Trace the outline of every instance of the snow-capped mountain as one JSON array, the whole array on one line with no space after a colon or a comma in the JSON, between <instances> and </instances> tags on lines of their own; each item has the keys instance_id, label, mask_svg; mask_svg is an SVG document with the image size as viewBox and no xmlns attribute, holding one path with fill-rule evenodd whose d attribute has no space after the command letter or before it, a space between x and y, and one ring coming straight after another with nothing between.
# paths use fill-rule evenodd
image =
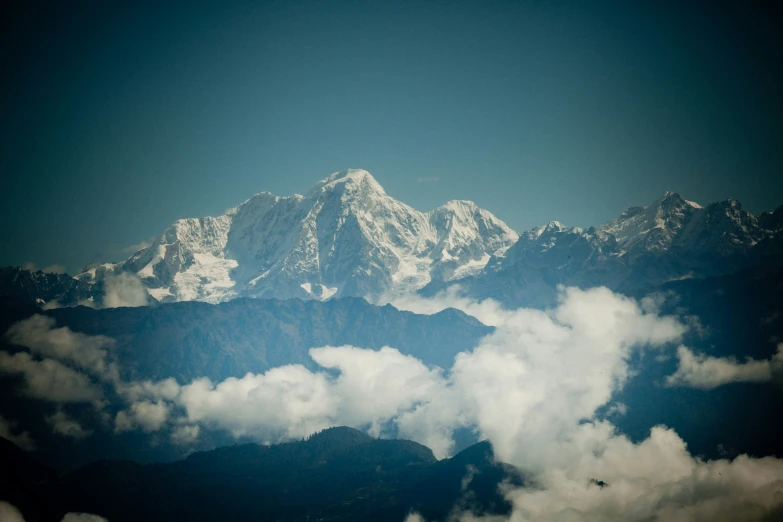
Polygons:
<instances>
[{"instance_id":1,"label":"snow-capped mountain","mask_svg":"<svg viewBox=\"0 0 783 522\"><path fill-rule=\"evenodd\" d=\"M466 294L478 298L495 298L509 306L548 306L554 302L559 284L583 287L604 286L626 293L676 280L729 274L751 266L783 264L783 207L756 217L732 199L703 206L669 192L645 207L632 207L604 225L589 228L567 227L556 221L518 235L490 213L467 201L452 201L425 214L391 198L368 172L359 169L336 173L314 185L306 194L280 197L263 191L221 216L178 220L153 242L124 261L91 266L73 279L61 274L54 285L46 275L8 267L0 283L0 294L20 296L29 301L42 300L50 306L82 304L112 306L158 301L224 301L239 297L326 299L343 296L367 297L414 292L430 295L458 282ZM133 295L132 303L122 296Z\"/></svg>"},{"instance_id":2,"label":"snow-capped mountain","mask_svg":"<svg viewBox=\"0 0 783 522\"><path fill-rule=\"evenodd\" d=\"M495 298L508 305L546 306L554 301L558 284L586 287L602 285L618 291L631 291L680 279L706 277L728 274L754 265L783 263L783 209L756 216L743 209L739 203L730 199L703 207L667 191L662 197L645 207L631 207L615 219L599 227L584 229L577 227L568 228L556 221L521 234L519 240L500 258L492 258L481 273L460 282L464 292L478 298ZM436 293L448 284L433 282L422 293L429 295Z\"/></svg>"},{"instance_id":3,"label":"snow-capped mountain","mask_svg":"<svg viewBox=\"0 0 783 522\"><path fill-rule=\"evenodd\" d=\"M517 234L492 214L467 201L452 201L430 212L420 212L390 197L367 170L346 170L332 175L316 184L307 194L281 197L265 192L258 194L222 216L179 220L148 246L121 263L92 266L76 278L86 282L100 281L109 275L127 272L139 277L151 296L160 301L200 300L218 302L241 296L286 298L293 297L324 299L335 296L364 296L415 291L433 281L451 281L478 273L491 257L498 258L518 239Z\"/></svg>"}]
</instances>

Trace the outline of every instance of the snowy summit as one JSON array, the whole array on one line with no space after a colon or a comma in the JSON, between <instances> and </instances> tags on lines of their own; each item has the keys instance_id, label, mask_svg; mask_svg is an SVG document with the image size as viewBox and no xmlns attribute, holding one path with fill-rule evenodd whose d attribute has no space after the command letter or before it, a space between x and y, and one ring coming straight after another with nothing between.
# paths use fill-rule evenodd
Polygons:
<instances>
[{"instance_id":1,"label":"snowy summit","mask_svg":"<svg viewBox=\"0 0 783 522\"><path fill-rule=\"evenodd\" d=\"M498 218L468 201L452 201L429 212L420 212L389 196L368 171L351 168L332 175L317 183L304 195L281 197L263 191L221 216L178 220L151 244L121 263L97 265L77 276L81 281L96 282L113 273L129 272L140 278L150 295L159 301L199 300L217 302L239 297L315 298L326 299L335 296L367 296L414 291L433 281L451 281L478 273L492 256L499 257L518 239L517 234Z\"/></svg>"}]
</instances>

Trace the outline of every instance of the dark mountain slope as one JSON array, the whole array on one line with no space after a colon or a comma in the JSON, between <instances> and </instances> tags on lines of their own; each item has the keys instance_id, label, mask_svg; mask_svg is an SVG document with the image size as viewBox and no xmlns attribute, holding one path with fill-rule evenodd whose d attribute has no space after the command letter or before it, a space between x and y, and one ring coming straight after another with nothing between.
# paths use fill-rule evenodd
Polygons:
<instances>
[{"instance_id":1,"label":"dark mountain slope","mask_svg":"<svg viewBox=\"0 0 783 522\"><path fill-rule=\"evenodd\" d=\"M75 279L67 274L45 273L41 271L33 271L18 267L0 267L0 295L14 298L29 304L44 302L56 302L63 306L75 306L81 301L103 294L103 283L93 285Z\"/></svg>"},{"instance_id":2,"label":"dark mountain slope","mask_svg":"<svg viewBox=\"0 0 783 522\"><path fill-rule=\"evenodd\" d=\"M774 382L728 384L709 390L665 386L665 377L674 373L679 362L672 352L647 351L635 365L640 371L615 398L628 406L627 414L612 419L620 429L637 439L645 438L651 426L661 424L674 428L684 439L693 453L714 458L745 453L757 456L772 455L783 457L783 447L777 415L783 408L783 389ZM661 310L665 313L698 319L682 342L697 353L703 353L716 357L732 357L741 362L747 358L770 359L783 339L783 266L759 267L720 277L677 281L644 291L637 292L636 297L655 295L665 299Z\"/></svg>"},{"instance_id":3,"label":"dark mountain slope","mask_svg":"<svg viewBox=\"0 0 783 522\"><path fill-rule=\"evenodd\" d=\"M166 304L155 307L119 308L96 310L85 307L63 308L42 312L34 308L7 300L0 301L0 314L6 328L13 322L37 312L54 317L58 326L66 326L77 332L112 337L117 341L115 353L124 375L134 379L175 377L182 383L204 376L220 381L231 376L240 377L249 372L259 373L283 364L302 364L313 369L315 365L307 353L310 348L328 345L337 346L347 344L376 349L389 345L433 365L449 368L455 354L473 347L480 338L491 332L491 328L456 310L448 310L429 316L400 311L391 306L375 306L360 298L344 298L325 301L239 299L215 305L198 302L185 302Z\"/></svg>"},{"instance_id":4,"label":"dark mountain slope","mask_svg":"<svg viewBox=\"0 0 783 522\"><path fill-rule=\"evenodd\" d=\"M410 510L421 510L430 519L445 519L453 506L471 507L478 512L507 513L510 507L498 493L497 485L510 474L515 481L513 469L495 462L488 443L481 443L448 460L437 462L429 449L413 442L400 440L377 440L350 428L331 428L304 441L270 446L251 444L228 447L194 454L180 462L142 466L129 462L100 461L56 479L26 485L24 493L30 498L46 498L48 502L29 506L24 514L28 520L57 521L68 510L96 513L114 522L143 520L152 521L189 520L356 520L401 521ZM463 480L468 474L471 478L463 491Z\"/></svg>"}]
</instances>

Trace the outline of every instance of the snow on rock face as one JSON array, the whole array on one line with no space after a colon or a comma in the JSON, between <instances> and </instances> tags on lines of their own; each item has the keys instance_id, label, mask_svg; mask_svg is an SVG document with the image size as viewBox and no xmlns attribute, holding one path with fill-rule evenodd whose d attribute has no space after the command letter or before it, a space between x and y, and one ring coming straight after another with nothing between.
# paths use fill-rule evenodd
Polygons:
<instances>
[{"instance_id":1,"label":"snow on rock face","mask_svg":"<svg viewBox=\"0 0 783 522\"><path fill-rule=\"evenodd\" d=\"M684 226L700 208L694 206L675 193L666 192L663 196L645 208L631 207L618 218L605 224L598 230L613 235L623 252L653 251L660 252L668 249Z\"/></svg>"},{"instance_id":2,"label":"snow on rock face","mask_svg":"<svg viewBox=\"0 0 783 522\"><path fill-rule=\"evenodd\" d=\"M576 227L569 229L556 221L523 233L517 243L508 250L503 258L490 260L484 273L509 274L512 270L519 281L538 280L544 272L550 282L588 286L600 284L616 289L626 289L653 285L685 277L701 277L733 272L747 266L756 259L769 259L780 248L775 246L780 238L776 220L769 214L760 219L743 209L738 202L729 199L703 207L667 191L663 196L645 207L630 207L617 218L597 228L581 229ZM765 248L752 250L757 244Z\"/></svg>"},{"instance_id":3,"label":"snow on rock face","mask_svg":"<svg viewBox=\"0 0 783 522\"><path fill-rule=\"evenodd\" d=\"M418 211L390 197L368 171L353 169L333 174L315 185L303 196L278 197L268 193L260 193L220 217L178 220L148 247L137 252L127 260L101 272L83 273L78 278L95 281L110 271L129 272L139 276L157 300L200 300L216 302L240 296L325 299L335 296L367 296L416 290L433 280L451 280L471 275L481 270L492 256L501 256L519 237L492 214L467 201L452 201L428 213Z\"/></svg>"},{"instance_id":4,"label":"snow on rock face","mask_svg":"<svg viewBox=\"0 0 783 522\"><path fill-rule=\"evenodd\" d=\"M683 199L678 194L668 193L645 208L633 207L618 218L603 225L599 230L613 235L617 240L622 253L653 253L660 254L666 251L675 250L700 255L730 256L744 251L766 237L771 237L770 232L761 228L757 217L741 208L739 203L731 199L711 204L705 208L695 203Z\"/></svg>"}]
</instances>

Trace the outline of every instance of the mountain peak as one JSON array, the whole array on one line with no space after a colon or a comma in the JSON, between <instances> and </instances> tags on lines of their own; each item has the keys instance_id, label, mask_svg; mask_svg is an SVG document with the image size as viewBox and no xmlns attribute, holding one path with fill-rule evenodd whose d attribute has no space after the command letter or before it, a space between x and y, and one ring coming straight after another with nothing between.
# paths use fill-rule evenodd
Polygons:
<instances>
[{"instance_id":1,"label":"mountain peak","mask_svg":"<svg viewBox=\"0 0 783 522\"><path fill-rule=\"evenodd\" d=\"M670 191L665 191L663 195L655 201L652 205L657 205L669 203L669 204L674 203L678 204L686 202L678 193Z\"/></svg>"},{"instance_id":2,"label":"mountain peak","mask_svg":"<svg viewBox=\"0 0 783 522\"><path fill-rule=\"evenodd\" d=\"M669 191L665 191L663 195L652 203L650 206L665 204L671 204L673 203L679 205L687 205L693 208L698 209L702 208L702 206L695 202L684 199L681 195L675 192Z\"/></svg>"},{"instance_id":3,"label":"mountain peak","mask_svg":"<svg viewBox=\"0 0 783 522\"><path fill-rule=\"evenodd\" d=\"M479 207L473 202L468 200L450 200L441 206L441 208L445 208L454 210L466 208L471 210Z\"/></svg>"},{"instance_id":4,"label":"mountain peak","mask_svg":"<svg viewBox=\"0 0 783 522\"><path fill-rule=\"evenodd\" d=\"M350 427L340 426L342 427L333 427L322 430L308 437L307 440L311 445L322 445L334 448L343 446L351 446L371 442L375 439L365 433Z\"/></svg>"},{"instance_id":5,"label":"mountain peak","mask_svg":"<svg viewBox=\"0 0 783 522\"><path fill-rule=\"evenodd\" d=\"M546 225L545 229L549 230L553 230L560 231L566 230L566 227L558 221L554 220L552 220Z\"/></svg>"},{"instance_id":6,"label":"mountain peak","mask_svg":"<svg viewBox=\"0 0 783 522\"><path fill-rule=\"evenodd\" d=\"M138 275L150 296L159 301L201 300L219 302L240 296L318 299L416 291L431 281L463 278L483 268L491 256L501 255L519 237L495 216L468 201L455 201L428 213L418 211L388 195L368 171L361 169L348 169L333 174L315 184L305 195L279 197L263 191L218 218L182 219L170 227L149 246L124 261L78 275L87 282L98 282L110 272L128 272Z\"/></svg>"},{"instance_id":7,"label":"mountain peak","mask_svg":"<svg viewBox=\"0 0 783 522\"><path fill-rule=\"evenodd\" d=\"M319 182L311 189L311 193L318 191L324 192L337 189L348 190L354 190L363 187L369 188L373 192L381 194L386 194L383 188L368 171L361 169L347 169L347 170L336 172Z\"/></svg>"}]
</instances>

